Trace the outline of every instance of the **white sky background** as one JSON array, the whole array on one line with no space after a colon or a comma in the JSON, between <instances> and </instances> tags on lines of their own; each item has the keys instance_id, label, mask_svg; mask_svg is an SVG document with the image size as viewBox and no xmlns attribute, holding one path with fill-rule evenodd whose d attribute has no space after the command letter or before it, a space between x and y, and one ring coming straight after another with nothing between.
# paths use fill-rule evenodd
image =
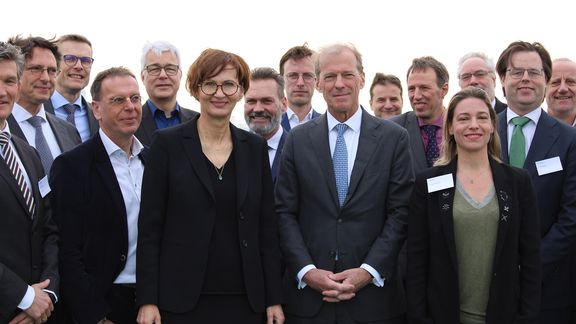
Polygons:
<instances>
[{"instance_id":1,"label":"white sky background","mask_svg":"<svg viewBox=\"0 0 576 324\"><path fill-rule=\"evenodd\" d=\"M118 0L72 1L68 0L30 1L7 0L2 2L1 41L17 34L50 37L71 33L83 34L92 41L95 60L91 77L109 67L122 65L129 68L139 77L142 46L148 41L167 40L180 49L183 75L177 101L184 107L199 110L198 102L185 90L186 71L202 50L211 47L233 52L243 57L251 67L269 66L278 70L278 60L288 48L307 42L312 49L334 42L352 42L362 53L367 82L361 93L361 103L369 112L369 87L376 71L398 76L406 89L406 71L413 58L429 54L445 64L450 74L450 90L445 102L459 89L456 76L457 62L462 55L470 51L483 51L496 60L506 46L514 40L539 41L547 48L553 59L564 56L576 61L576 13L569 6L570 0L523 1L493 0L465 1L439 0L394 1L292 0L282 1L266 0L226 0L198 1L174 0L138 1ZM233 122L244 127L242 100L233 111ZM316 92L313 107L323 113L326 108L321 94ZM404 112L411 108L404 88ZM496 95L502 99L499 83ZM145 88L141 85L141 93L146 97Z\"/></svg>"}]
</instances>

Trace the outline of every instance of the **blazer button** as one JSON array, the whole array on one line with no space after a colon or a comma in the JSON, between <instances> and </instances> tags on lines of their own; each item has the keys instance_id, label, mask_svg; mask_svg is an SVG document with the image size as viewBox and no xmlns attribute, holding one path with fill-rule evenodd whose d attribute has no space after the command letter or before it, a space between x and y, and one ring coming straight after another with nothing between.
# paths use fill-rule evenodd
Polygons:
<instances>
[{"instance_id":1,"label":"blazer button","mask_svg":"<svg viewBox=\"0 0 576 324\"><path fill-rule=\"evenodd\" d=\"M245 248L249 247L248 246L248 242L246 240L242 240L242 246Z\"/></svg>"},{"instance_id":2,"label":"blazer button","mask_svg":"<svg viewBox=\"0 0 576 324\"><path fill-rule=\"evenodd\" d=\"M33 265L32 268L33 270L37 270L40 268L36 265Z\"/></svg>"},{"instance_id":3,"label":"blazer button","mask_svg":"<svg viewBox=\"0 0 576 324\"><path fill-rule=\"evenodd\" d=\"M342 223L343 222L342 218L338 218L337 221L338 223Z\"/></svg>"},{"instance_id":4,"label":"blazer button","mask_svg":"<svg viewBox=\"0 0 576 324\"><path fill-rule=\"evenodd\" d=\"M126 255L122 254L120 257L120 261L123 262L127 261L126 260Z\"/></svg>"},{"instance_id":5,"label":"blazer button","mask_svg":"<svg viewBox=\"0 0 576 324\"><path fill-rule=\"evenodd\" d=\"M244 220L245 218L244 214L241 212L240 212L239 216L240 220Z\"/></svg>"}]
</instances>

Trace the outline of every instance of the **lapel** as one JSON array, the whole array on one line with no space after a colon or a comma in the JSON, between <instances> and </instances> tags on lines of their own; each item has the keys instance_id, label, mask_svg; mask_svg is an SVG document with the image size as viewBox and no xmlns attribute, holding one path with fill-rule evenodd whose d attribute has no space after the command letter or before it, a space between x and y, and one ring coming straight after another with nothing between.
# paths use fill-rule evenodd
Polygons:
<instances>
[{"instance_id":1,"label":"lapel","mask_svg":"<svg viewBox=\"0 0 576 324\"><path fill-rule=\"evenodd\" d=\"M551 117L546 112L542 111L536 127L535 133L525 160L524 167L525 169L529 170L532 176L537 176L537 171L534 163L547 157L547 154L557 140L560 134L559 123L557 120Z\"/></svg>"},{"instance_id":2,"label":"lapel","mask_svg":"<svg viewBox=\"0 0 576 324\"><path fill-rule=\"evenodd\" d=\"M406 125L405 127L409 134L410 140L410 145L412 149L415 169L414 170L415 173L427 169L428 167L425 154L425 149L424 144L422 140L421 134L416 115L412 112L408 114L406 120Z\"/></svg>"},{"instance_id":3,"label":"lapel","mask_svg":"<svg viewBox=\"0 0 576 324\"><path fill-rule=\"evenodd\" d=\"M271 170L273 182L275 182L278 171L278 169L280 161L281 154L285 140L286 137L288 133L283 129L282 135L279 141L277 148L272 165Z\"/></svg>"},{"instance_id":4,"label":"lapel","mask_svg":"<svg viewBox=\"0 0 576 324\"><path fill-rule=\"evenodd\" d=\"M317 112L313 109L312 108L312 112L311 119L314 119L320 116L321 116L321 114Z\"/></svg>"},{"instance_id":5,"label":"lapel","mask_svg":"<svg viewBox=\"0 0 576 324\"><path fill-rule=\"evenodd\" d=\"M284 112L282 115L281 124L285 131L289 132L291 128L290 125L287 115L288 114Z\"/></svg>"},{"instance_id":6,"label":"lapel","mask_svg":"<svg viewBox=\"0 0 576 324\"><path fill-rule=\"evenodd\" d=\"M194 118L197 114L196 112L182 107L180 107L180 115L181 123L184 123Z\"/></svg>"},{"instance_id":7,"label":"lapel","mask_svg":"<svg viewBox=\"0 0 576 324\"><path fill-rule=\"evenodd\" d=\"M385 126L381 122L377 121L368 113L362 107L362 118L357 151L352 172L351 175L347 198L343 205L345 206L349 199L350 200L357 188L367 166L373 155L377 150L377 145L381 136L376 135L381 133L378 129Z\"/></svg>"},{"instance_id":8,"label":"lapel","mask_svg":"<svg viewBox=\"0 0 576 324\"><path fill-rule=\"evenodd\" d=\"M9 125L11 134L14 135L27 142L27 140L23 132L15 118L14 118L12 114L10 114L7 119L7 121ZM28 144L32 145L29 143L28 143Z\"/></svg>"},{"instance_id":9,"label":"lapel","mask_svg":"<svg viewBox=\"0 0 576 324\"><path fill-rule=\"evenodd\" d=\"M233 146L233 151L236 168L235 172L236 177L237 201L237 209L241 211L248 191L248 185L251 173L250 170L254 170L251 166L251 160L255 158L259 152L253 151L248 142L246 134L235 126L230 124ZM267 167L266 165L261 167Z\"/></svg>"},{"instance_id":10,"label":"lapel","mask_svg":"<svg viewBox=\"0 0 576 324\"><path fill-rule=\"evenodd\" d=\"M215 195L213 185L209 178L209 171L204 160L204 154L203 154L199 137L197 125L197 117L196 119L182 127L179 133L182 137L180 138L182 147L193 169L200 181L211 196L215 202Z\"/></svg>"},{"instance_id":11,"label":"lapel","mask_svg":"<svg viewBox=\"0 0 576 324\"><path fill-rule=\"evenodd\" d=\"M311 127L308 133L309 138L308 139L312 145L315 153L321 174L328 188L334 204L340 208L336 187L336 183L330 150L328 132L327 115L325 114L320 117L310 121Z\"/></svg>"},{"instance_id":12,"label":"lapel","mask_svg":"<svg viewBox=\"0 0 576 324\"><path fill-rule=\"evenodd\" d=\"M501 157L503 162L507 164L509 164L508 146L507 123L507 114L505 109L503 112L502 112L497 115L498 129L498 134L500 138L501 146L501 152L502 150Z\"/></svg>"},{"instance_id":13,"label":"lapel","mask_svg":"<svg viewBox=\"0 0 576 324\"><path fill-rule=\"evenodd\" d=\"M456 180L456 176L457 158L454 158L450 164L439 167L434 176L438 176L448 174L452 174L454 186L450 188L444 189L430 194L436 197L440 215L440 220L446 242L448 248L448 252L450 256L451 264L454 270L457 271L458 267L455 245L453 217L453 208Z\"/></svg>"},{"instance_id":14,"label":"lapel","mask_svg":"<svg viewBox=\"0 0 576 324\"><path fill-rule=\"evenodd\" d=\"M51 97L50 99L46 100L43 104L45 111L50 113L55 114L55 109L51 101Z\"/></svg>"},{"instance_id":15,"label":"lapel","mask_svg":"<svg viewBox=\"0 0 576 324\"><path fill-rule=\"evenodd\" d=\"M493 264L493 268L496 269L500 260L500 256L504 246L504 242L506 242L506 236L509 232L510 224L517 223L510 218L513 217L518 216L518 212L511 210L512 188L510 185L512 181L500 163L490 158L490 163L494 184L496 196L498 200L500 220L499 219L496 244Z\"/></svg>"},{"instance_id":16,"label":"lapel","mask_svg":"<svg viewBox=\"0 0 576 324\"><path fill-rule=\"evenodd\" d=\"M147 102L143 105L142 110L142 118L140 127L148 140L147 139L148 142L152 139L154 131L156 130L156 125L152 116L149 105L148 106Z\"/></svg>"},{"instance_id":17,"label":"lapel","mask_svg":"<svg viewBox=\"0 0 576 324\"><path fill-rule=\"evenodd\" d=\"M91 104L86 101L84 97L82 97L82 103L85 108L86 106L86 110L89 126L89 131L91 136L95 134L98 131L99 127L99 123L95 118L93 113Z\"/></svg>"}]
</instances>

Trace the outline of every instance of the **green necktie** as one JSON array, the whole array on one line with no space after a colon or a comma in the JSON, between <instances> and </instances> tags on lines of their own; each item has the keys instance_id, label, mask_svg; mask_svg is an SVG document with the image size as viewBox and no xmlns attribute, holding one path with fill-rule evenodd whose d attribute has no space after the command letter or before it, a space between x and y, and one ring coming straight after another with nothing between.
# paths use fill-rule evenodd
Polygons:
<instances>
[{"instance_id":1,"label":"green necktie","mask_svg":"<svg viewBox=\"0 0 576 324\"><path fill-rule=\"evenodd\" d=\"M523 167L526 155L525 148L525 139L524 135L522 131L523 126L531 120L527 117L523 116L524 117L514 117L511 121L514 125L510 146L509 157L510 165L521 168Z\"/></svg>"}]
</instances>

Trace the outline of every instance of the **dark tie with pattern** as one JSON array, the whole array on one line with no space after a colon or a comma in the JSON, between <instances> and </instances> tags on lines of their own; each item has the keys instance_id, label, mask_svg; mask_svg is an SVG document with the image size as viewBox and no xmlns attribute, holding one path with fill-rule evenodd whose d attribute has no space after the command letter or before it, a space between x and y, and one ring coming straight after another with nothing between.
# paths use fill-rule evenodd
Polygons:
<instances>
[{"instance_id":1,"label":"dark tie with pattern","mask_svg":"<svg viewBox=\"0 0 576 324\"><path fill-rule=\"evenodd\" d=\"M67 121L75 126L75 112L79 107L75 104L67 104L63 106L63 107L67 114L67 118L66 119Z\"/></svg>"},{"instance_id":2,"label":"dark tie with pattern","mask_svg":"<svg viewBox=\"0 0 576 324\"><path fill-rule=\"evenodd\" d=\"M0 147L2 150L4 160L8 167L11 171L15 178L18 186L19 187L27 206L29 213L33 216L35 205L31 190L29 188L26 182L22 171L19 165L15 155L12 149L9 144L10 138L10 134L6 132L0 132Z\"/></svg>"},{"instance_id":3,"label":"dark tie with pattern","mask_svg":"<svg viewBox=\"0 0 576 324\"><path fill-rule=\"evenodd\" d=\"M439 149L436 140L436 133L439 126L433 125L424 125L422 127L427 135L428 143L426 149L426 158L428 167L432 167L434 163L439 156Z\"/></svg>"},{"instance_id":4,"label":"dark tie with pattern","mask_svg":"<svg viewBox=\"0 0 576 324\"><path fill-rule=\"evenodd\" d=\"M51 166L53 161L53 157L50 149L42 130L42 126L43 118L39 116L33 116L28 119L28 121L35 129L35 147L39 154L46 174L48 175Z\"/></svg>"}]
</instances>

